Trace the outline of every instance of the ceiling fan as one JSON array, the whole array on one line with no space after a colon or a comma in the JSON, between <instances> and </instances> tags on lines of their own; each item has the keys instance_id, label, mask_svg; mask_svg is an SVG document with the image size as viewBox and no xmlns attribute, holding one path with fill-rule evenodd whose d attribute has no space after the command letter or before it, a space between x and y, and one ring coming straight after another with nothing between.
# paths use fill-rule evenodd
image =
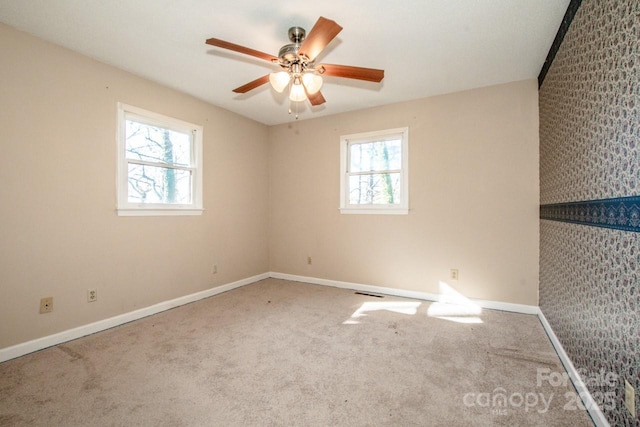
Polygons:
<instances>
[{"instance_id":1,"label":"ceiling fan","mask_svg":"<svg viewBox=\"0 0 640 427\"><path fill-rule=\"evenodd\" d=\"M342 29L335 21L320 17L307 36L305 29L298 27L289 28L288 35L291 43L285 45L280 49L277 57L272 55L215 38L206 39L206 43L210 45L252 56L268 61L281 67L282 71L268 74L234 89L234 93L245 93L270 81L273 88L280 93L289 86L289 100L296 102L301 102L308 99L313 107L327 102L320 91L323 81L321 76L329 76L355 79L374 82L380 82L384 77L384 70L333 64L314 64L317 57Z\"/></svg>"}]
</instances>

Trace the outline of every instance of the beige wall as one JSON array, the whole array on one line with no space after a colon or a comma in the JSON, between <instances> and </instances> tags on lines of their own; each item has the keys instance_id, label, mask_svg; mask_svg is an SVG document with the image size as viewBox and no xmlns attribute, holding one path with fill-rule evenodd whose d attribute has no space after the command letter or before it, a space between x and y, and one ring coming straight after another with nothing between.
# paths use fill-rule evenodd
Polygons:
<instances>
[{"instance_id":1,"label":"beige wall","mask_svg":"<svg viewBox=\"0 0 640 427\"><path fill-rule=\"evenodd\" d=\"M261 273L270 271L437 293L450 268L459 268L461 280L449 283L468 297L537 305L538 263L538 132L537 88L534 80L486 88L269 128L188 96L0 25L0 336L0 349ZM204 215L193 217L120 217L116 216L115 153L116 102L122 102L204 126ZM410 215L339 215L339 135L406 126L410 127ZM54 296L54 313L38 315L40 297ZM86 303L86 289L98 289L98 302ZM212 265L217 263L219 274L212 275ZM313 265L306 265L306 256L313 256Z\"/></svg>"},{"instance_id":2,"label":"beige wall","mask_svg":"<svg viewBox=\"0 0 640 427\"><path fill-rule=\"evenodd\" d=\"M538 213L539 194L538 175L538 113L536 80L528 80L334 116L269 127L270 212L269 251L271 271L433 293L439 293L439 281L445 281L467 297L515 303L537 305L539 228ZM410 215L340 215L339 210L339 139L341 135L408 126L410 134ZM460 278L456 283L448 280L449 268L459 268ZM312 256L313 265L307 265L307 256Z\"/></svg>"},{"instance_id":3,"label":"beige wall","mask_svg":"<svg viewBox=\"0 0 640 427\"><path fill-rule=\"evenodd\" d=\"M268 207L267 130L263 125L143 79L0 25L0 348L47 335L268 271L267 222ZM119 101L204 126L204 215L192 217L117 217L116 212L116 105ZM40 297L54 296L54 313L38 315ZM99 301L90 304L86 302L86 289L97 288ZM217 263L219 274L212 275L212 264Z\"/></svg>"}]
</instances>

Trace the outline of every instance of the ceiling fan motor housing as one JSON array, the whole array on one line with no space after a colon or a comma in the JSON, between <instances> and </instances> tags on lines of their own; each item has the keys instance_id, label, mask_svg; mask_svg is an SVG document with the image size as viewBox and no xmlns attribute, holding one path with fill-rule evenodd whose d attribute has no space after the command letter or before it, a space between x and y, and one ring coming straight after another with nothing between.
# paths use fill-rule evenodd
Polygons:
<instances>
[{"instance_id":1,"label":"ceiling fan motor housing","mask_svg":"<svg viewBox=\"0 0 640 427\"><path fill-rule=\"evenodd\" d=\"M298 58L298 52L300 45L298 44L287 44L280 49L278 56L284 64L289 64L295 62Z\"/></svg>"},{"instance_id":2,"label":"ceiling fan motor housing","mask_svg":"<svg viewBox=\"0 0 640 427\"><path fill-rule=\"evenodd\" d=\"M279 51L278 57L286 64L297 62L299 60L298 51L302 42L304 41L306 35L306 31L300 27L292 27L288 30L288 34L289 40L293 43L285 45Z\"/></svg>"}]
</instances>

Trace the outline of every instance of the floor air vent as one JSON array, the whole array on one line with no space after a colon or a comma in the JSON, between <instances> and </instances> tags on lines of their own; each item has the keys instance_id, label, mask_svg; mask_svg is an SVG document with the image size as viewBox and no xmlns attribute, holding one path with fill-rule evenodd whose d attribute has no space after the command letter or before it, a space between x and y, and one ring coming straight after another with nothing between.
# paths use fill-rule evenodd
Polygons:
<instances>
[{"instance_id":1,"label":"floor air vent","mask_svg":"<svg viewBox=\"0 0 640 427\"><path fill-rule=\"evenodd\" d=\"M383 297L385 296L372 294L361 292L356 291L355 294L367 296L379 298L385 298Z\"/></svg>"}]
</instances>

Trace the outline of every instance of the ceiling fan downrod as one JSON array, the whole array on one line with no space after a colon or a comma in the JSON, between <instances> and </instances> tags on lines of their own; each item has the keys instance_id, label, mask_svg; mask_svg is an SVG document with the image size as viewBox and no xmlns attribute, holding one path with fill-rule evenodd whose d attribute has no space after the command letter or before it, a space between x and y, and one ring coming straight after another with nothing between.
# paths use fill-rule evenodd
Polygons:
<instances>
[{"instance_id":1,"label":"ceiling fan downrod","mask_svg":"<svg viewBox=\"0 0 640 427\"><path fill-rule=\"evenodd\" d=\"M288 31L288 35L289 39L292 43L299 44L301 44L305 37L306 36L306 32L303 28L299 27L291 27Z\"/></svg>"}]
</instances>

